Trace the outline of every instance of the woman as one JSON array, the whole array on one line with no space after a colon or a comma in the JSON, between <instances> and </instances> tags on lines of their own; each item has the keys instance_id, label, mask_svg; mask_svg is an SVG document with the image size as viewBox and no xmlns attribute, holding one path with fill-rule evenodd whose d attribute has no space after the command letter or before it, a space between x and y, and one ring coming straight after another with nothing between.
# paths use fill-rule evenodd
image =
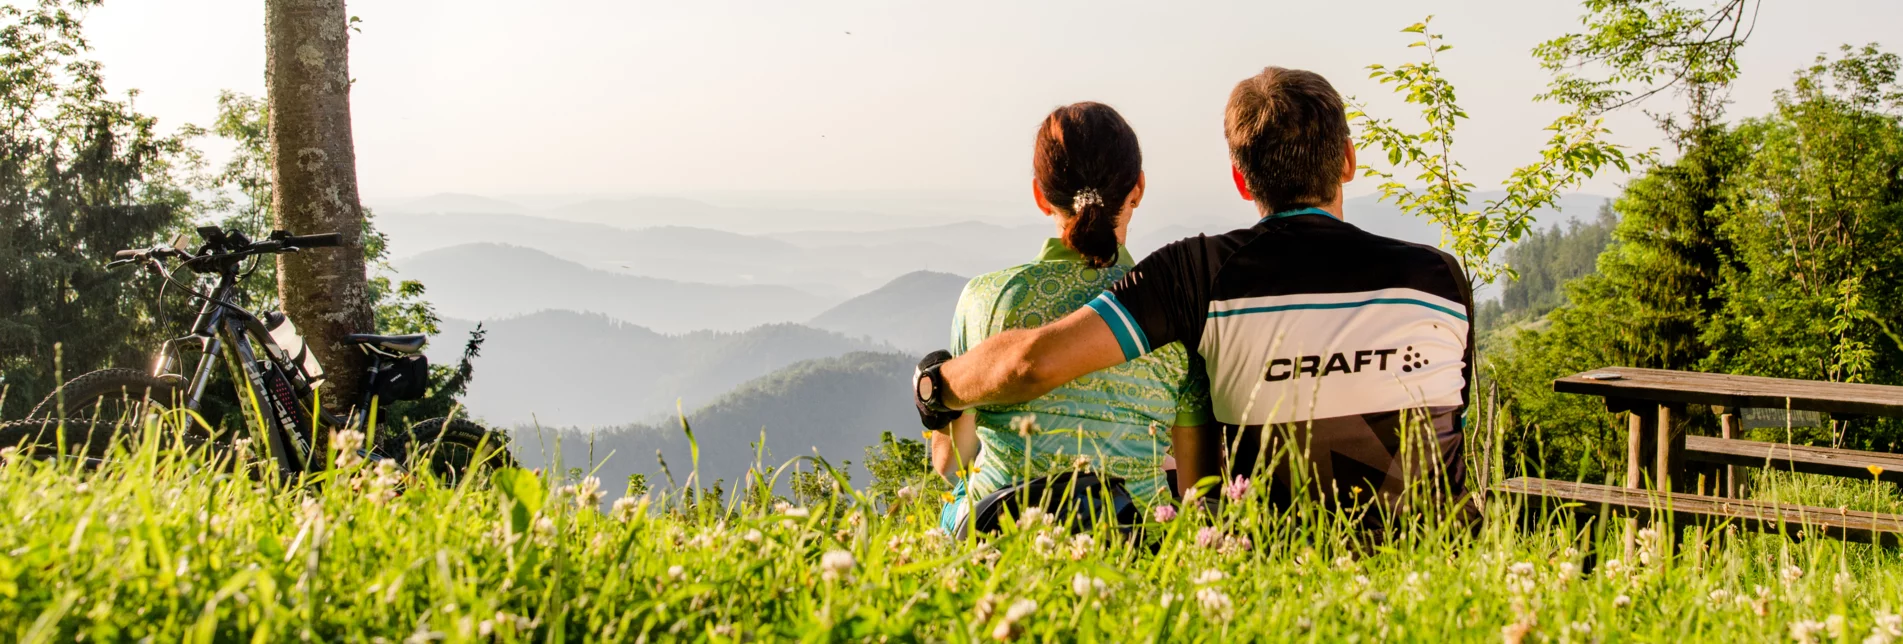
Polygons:
<instances>
[{"instance_id":1,"label":"woman","mask_svg":"<svg viewBox=\"0 0 1903 644\"><path fill-rule=\"evenodd\" d=\"M941 527L954 534L975 500L1004 487L1049 474L1081 468L1122 479L1133 500L1144 505L1168 504L1172 490L1164 465L1172 444L1195 441L1197 428L1210 422L1205 375L1189 365L1189 352L1174 343L1140 359L1078 379L1027 403L967 410L946 432L933 433L933 467L958 486L941 516ZM1053 220L1060 236L1047 241L1033 262L978 276L965 287L953 321L951 353L960 354L989 336L1009 329L1036 327L1082 308L1135 264L1123 245L1131 215L1141 202L1145 185L1136 133L1112 107L1086 101L1057 109L1039 125L1034 144L1033 196L1038 208Z\"/></svg>"}]
</instances>

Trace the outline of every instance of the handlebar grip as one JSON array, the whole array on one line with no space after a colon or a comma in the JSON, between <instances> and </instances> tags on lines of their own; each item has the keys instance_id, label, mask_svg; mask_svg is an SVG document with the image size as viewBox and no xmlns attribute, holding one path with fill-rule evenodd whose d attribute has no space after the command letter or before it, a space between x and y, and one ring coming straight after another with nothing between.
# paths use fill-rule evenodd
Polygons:
<instances>
[{"instance_id":1,"label":"handlebar grip","mask_svg":"<svg viewBox=\"0 0 1903 644\"><path fill-rule=\"evenodd\" d=\"M343 245L343 236L339 233L327 233L314 235L290 236L281 240L284 246L302 248L336 247Z\"/></svg>"},{"instance_id":2,"label":"handlebar grip","mask_svg":"<svg viewBox=\"0 0 1903 644\"><path fill-rule=\"evenodd\" d=\"M119 250L114 255L114 259L127 261L139 259L147 251L139 250Z\"/></svg>"}]
</instances>

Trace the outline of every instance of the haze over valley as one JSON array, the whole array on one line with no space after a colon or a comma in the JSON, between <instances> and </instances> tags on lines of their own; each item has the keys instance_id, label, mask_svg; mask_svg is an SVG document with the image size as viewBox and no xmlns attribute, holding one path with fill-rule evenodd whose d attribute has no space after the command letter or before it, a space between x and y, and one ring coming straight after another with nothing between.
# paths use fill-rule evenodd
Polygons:
<instances>
[{"instance_id":1,"label":"haze over valley","mask_svg":"<svg viewBox=\"0 0 1903 644\"><path fill-rule=\"evenodd\" d=\"M699 439L735 448L704 451L705 471L724 475L744 470L762 428L780 461L818 449L831 460L854 460L885 431L908 437L916 432L904 383L919 355L946 346L953 310L968 277L1029 261L1055 230L1028 205L954 198L846 195L718 196L708 201L684 197L488 197L452 193L374 204L376 226L388 235L397 277L422 281L444 322L429 351L438 364L454 360L467 333L480 322L488 334L466 402L471 414L493 425L515 428L531 460L554 456L558 436L565 462L585 461L591 444L597 458L610 451L620 454L606 470L617 476L654 470L653 451L686 459L679 414L696 424ZM1133 223L1128 246L1139 258L1168 242L1201 233L1219 233L1253 222L1250 206L1236 203L1145 205ZM1348 221L1382 234L1433 245L1439 229L1367 196L1347 202ZM1605 199L1580 193L1563 199L1558 212L1541 213L1544 222L1591 218Z\"/></svg>"}]
</instances>

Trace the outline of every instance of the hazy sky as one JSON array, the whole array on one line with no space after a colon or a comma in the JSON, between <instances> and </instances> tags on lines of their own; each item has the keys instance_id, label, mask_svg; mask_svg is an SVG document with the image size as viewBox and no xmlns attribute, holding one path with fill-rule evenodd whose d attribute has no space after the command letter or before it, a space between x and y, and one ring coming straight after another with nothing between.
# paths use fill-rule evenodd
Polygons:
<instances>
[{"instance_id":1,"label":"hazy sky","mask_svg":"<svg viewBox=\"0 0 1903 644\"><path fill-rule=\"evenodd\" d=\"M1484 190L1533 153L1555 108L1530 102L1546 80L1528 52L1538 42L1577 26L1578 6L1568 1L1146 2L835 2L360 0L349 7L363 21L351 44L355 133L362 190L370 200L437 193L619 193L715 190L954 190L1016 195L1028 182L1031 131L1048 109L1079 100L1103 101L1120 109L1139 131L1153 193L1227 196L1227 163L1220 128L1222 104L1234 82L1270 64L1316 70L1387 115L1400 108L1381 87L1366 78L1366 64L1405 62L1411 37L1396 31L1430 12L1456 49L1442 56L1472 118L1461 131L1458 152ZM170 124L210 122L219 89L263 94L262 0L111 0L88 18L88 30L111 88L140 90L139 106ZM1734 91L1733 116L1762 114L1793 71L1838 44L1875 42L1902 51L1903 2L1895 0L1765 0L1755 36L1742 55L1746 74ZM1616 121L1619 140L1639 146L1659 144L1651 123L1635 112ZM1603 176L1585 189L1611 195L1619 178Z\"/></svg>"}]
</instances>

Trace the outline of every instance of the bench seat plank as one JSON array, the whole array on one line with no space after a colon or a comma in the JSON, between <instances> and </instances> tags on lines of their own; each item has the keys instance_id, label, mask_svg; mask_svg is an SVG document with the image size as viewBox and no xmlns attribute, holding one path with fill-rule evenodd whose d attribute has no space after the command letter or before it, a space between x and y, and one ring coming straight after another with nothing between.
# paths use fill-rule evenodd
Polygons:
<instances>
[{"instance_id":1,"label":"bench seat plank","mask_svg":"<svg viewBox=\"0 0 1903 644\"><path fill-rule=\"evenodd\" d=\"M1884 481L1903 484L1903 455L1875 453L1851 450L1701 436L1688 436L1685 441L1688 460L1717 464L1754 467L1767 467L1780 470L1867 480L1873 478ZM1873 466L1880 468L1881 472L1873 477L1869 469Z\"/></svg>"},{"instance_id":2,"label":"bench seat plank","mask_svg":"<svg viewBox=\"0 0 1903 644\"><path fill-rule=\"evenodd\" d=\"M1838 414L1886 416L1903 416L1903 387L1883 385L1799 380L1626 367L1607 367L1557 379L1552 383L1555 392L1664 403L1678 403L1816 411ZM1617 374L1617 378L1600 380L1587 375Z\"/></svg>"},{"instance_id":3,"label":"bench seat plank","mask_svg":"<svg viewBox=\"0 0 1903 644\"><path fill-rule=\"evenodd\" d=\"M1675 524L1715 524L1729 521L1743 529L1790 534L1794 536L1819 536L1891 546L1903 544L1903 515L1886 514L1743 499L1733 499L1674 493L1662 493L1628 488L1527 477L1517 477L1504 482L1496 489L1510 495L1580 504L1579 510L1586 512L1606 511L1616 515L1640 515L1669 512Z\"/></svg>"}]
</instances>

